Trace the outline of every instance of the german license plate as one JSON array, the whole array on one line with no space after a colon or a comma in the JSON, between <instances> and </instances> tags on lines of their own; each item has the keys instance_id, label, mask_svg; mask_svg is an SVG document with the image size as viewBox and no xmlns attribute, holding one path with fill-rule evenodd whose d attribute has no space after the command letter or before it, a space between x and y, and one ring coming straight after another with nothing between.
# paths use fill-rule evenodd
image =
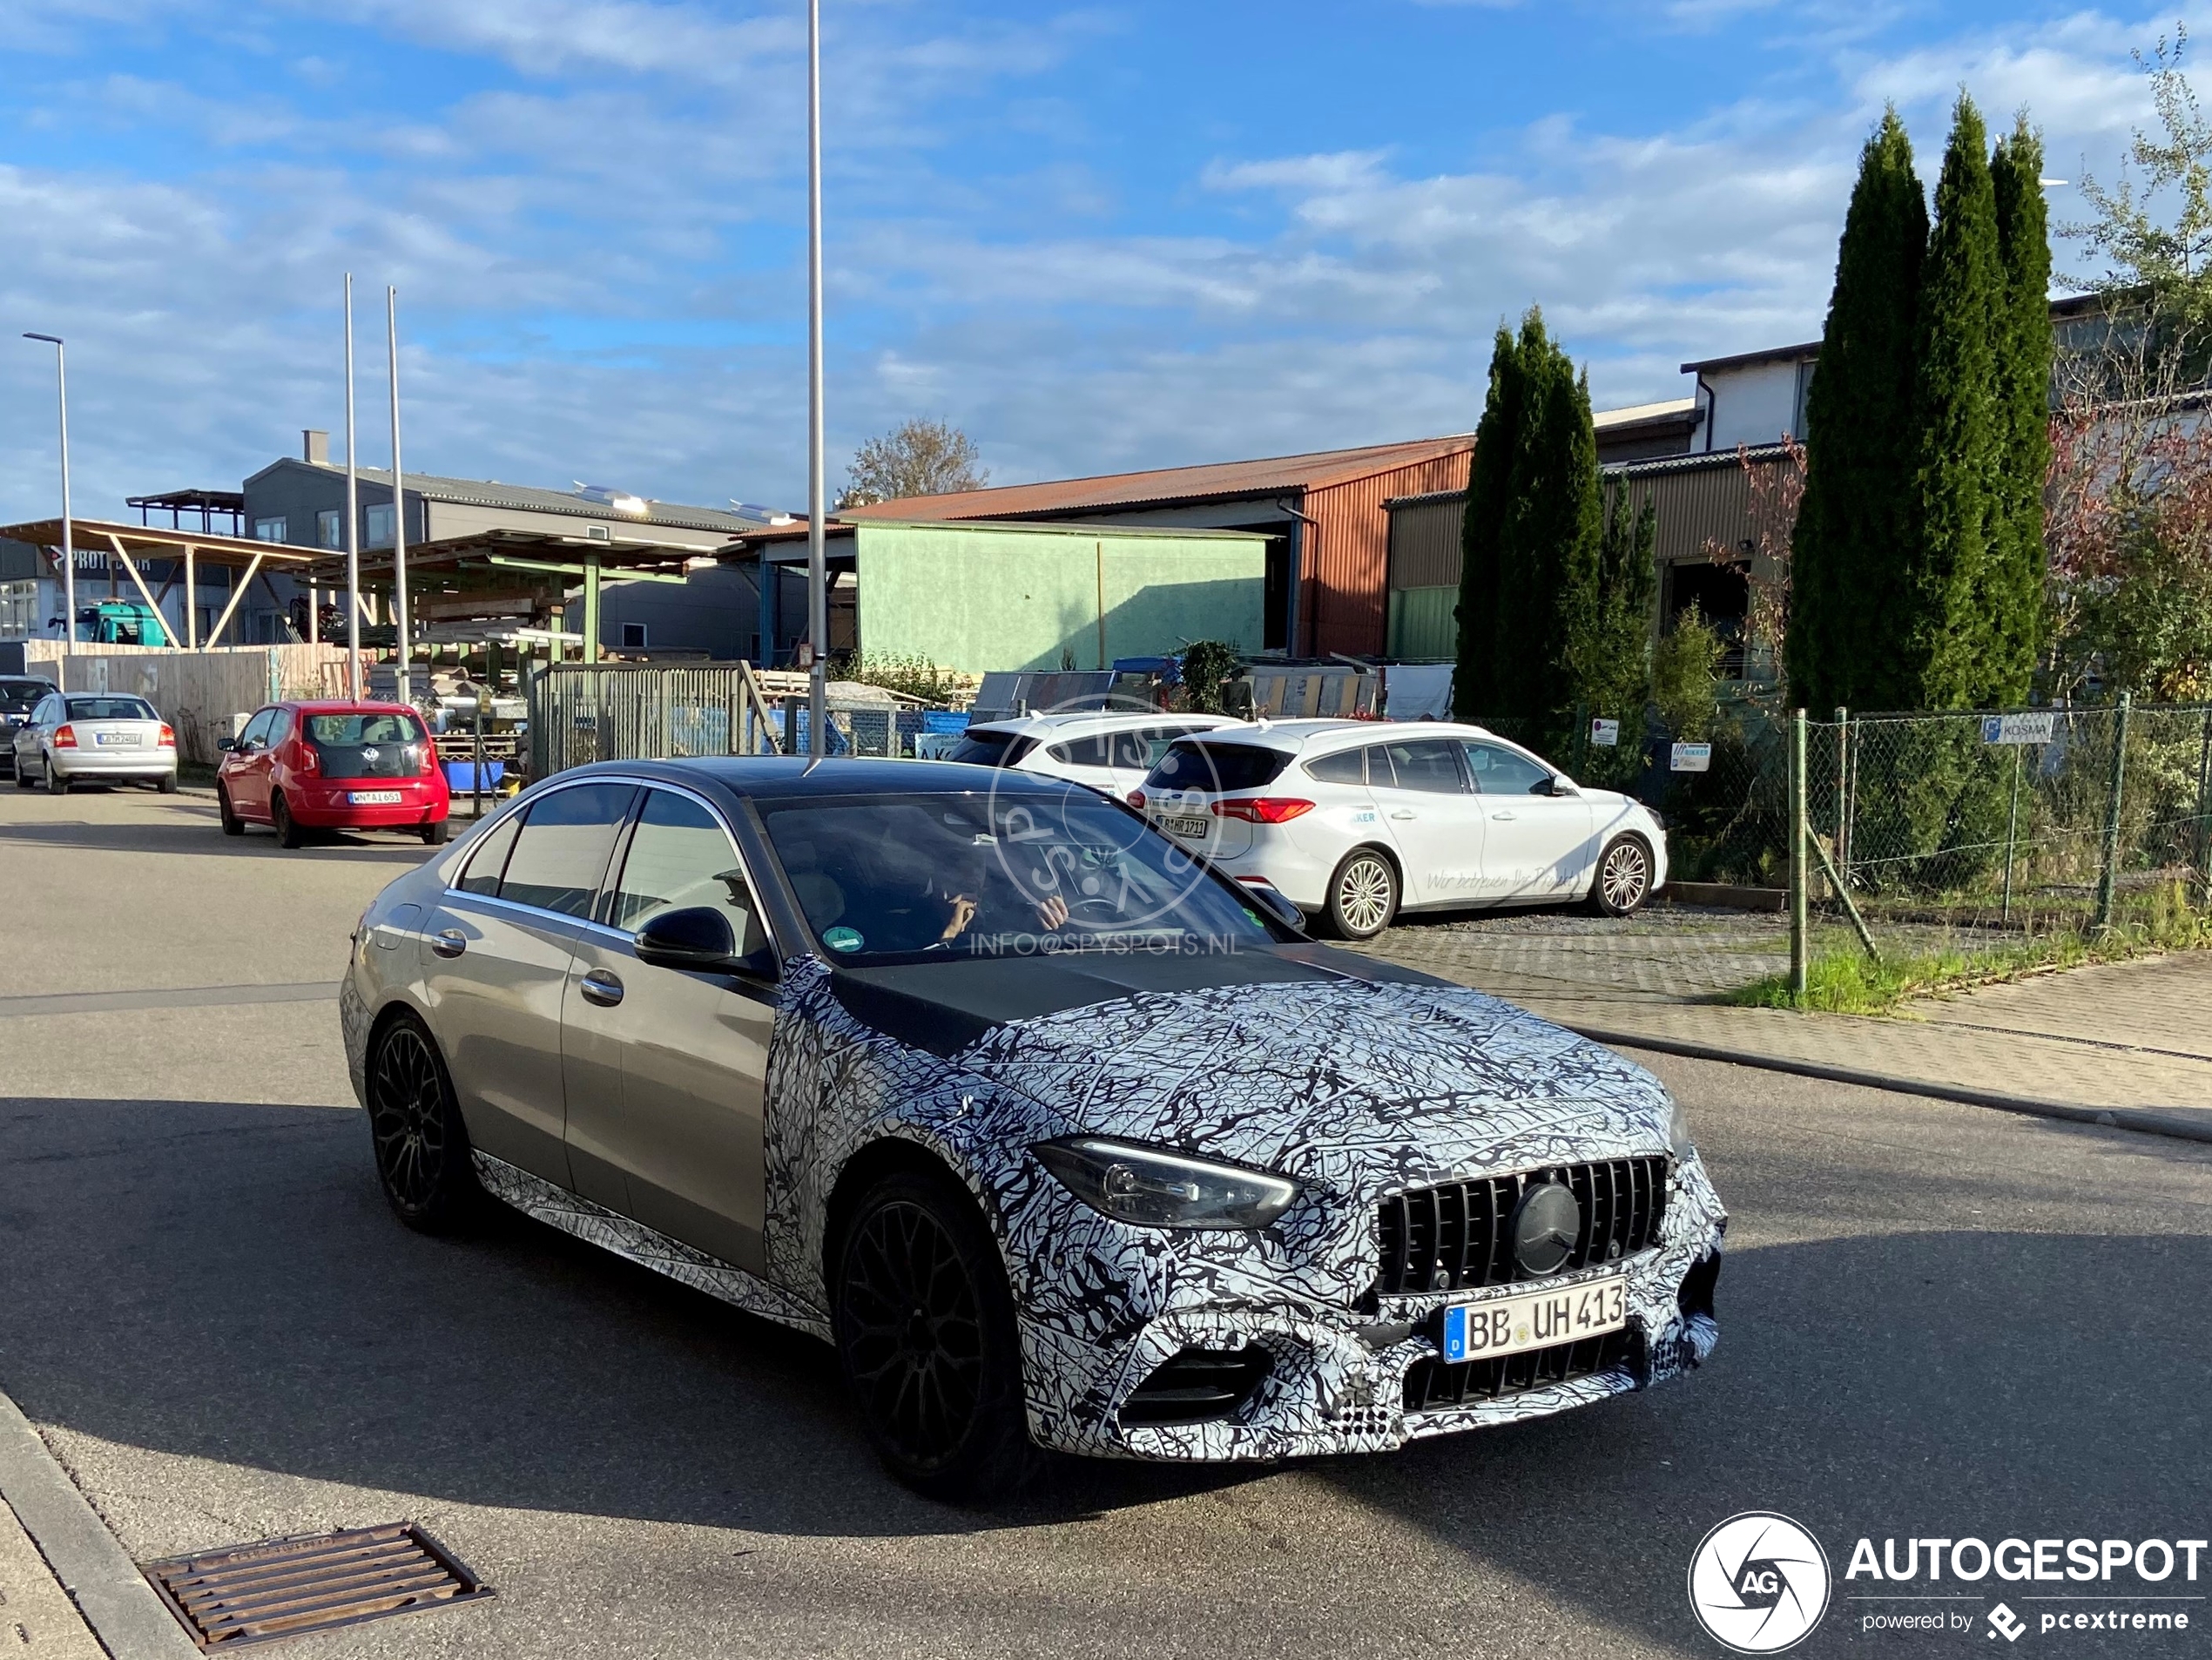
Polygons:
<instances>
[{"instance_id":1,"label":"german license plate","mask_svg":"<svg viewBox=\"0 0 2212 1660\"><path fill-rule=\"evenodd\" d=\"M96 746L142 746L145 741L143 734L133 732L98 732L94 734Z\"/></svg>"},{"instance_id":2,"label":"german license plate","mask_svg":"<svg viewBox=\"0 0 2212 1660\"><path fill-rule=\"evenodd\" d=\"M1171 816L1164 818L1162 822L1170 833L1188 839L1203 840L1208 835L1211 827L1209 820L1202 817Z\"/></svg>"},{"instance_id":3,"label":"german license plate","mask_svg":"<svg viewBox=\"0 0 2212 1660\"><path fill-rule=\"evenodd\" d=\"M382 805L399 804L403 799L401 792L395 790L369 790L349 792L347 799L352 805Z\"/></svg>"},{"instance_id":4,"label":"german license plate","mask_svg":"<svg viewBox=\"0 0 2212 1660\"><path fill-rule=\"evenodd\" d=\"M1615 1275L1601 1279L1448 1306L1443 1315L1443 1360L1452 1364L1502 1356L1598 1336L1625 1326L1625 1278Z\"/></svg>"}]
</instances>

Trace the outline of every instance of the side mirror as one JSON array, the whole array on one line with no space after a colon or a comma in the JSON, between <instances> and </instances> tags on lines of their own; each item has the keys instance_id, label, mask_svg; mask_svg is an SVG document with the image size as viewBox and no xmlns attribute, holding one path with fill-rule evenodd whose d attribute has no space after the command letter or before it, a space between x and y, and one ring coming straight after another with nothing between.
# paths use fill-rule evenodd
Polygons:
<instances>
[{"instance_id":1,"label":"side mirror","mask_svg":"<svg viewBox=\"0 0 2212 1660\"><path fill-rule=\"evenodd\" d=\"M1238 887L1278 921L1303 935L1306 928L1305 918L1298 907L1270 882L1263 881L1239 881Z\"/></svg>"},{"instance_id":2,"label":"side mirror","mask_svg":"<svg viewBox=\"0 0 2212 1660\"><path fill-rule=\"evenodd\" d=\"M238 746L237 739L230 736L218 737L215 746L219 751L226 752L235 750Z\"/></svg>"},{"instance_id":3,"label":"side mirror","mask_svg":"<svg viewBox=\"0 0 2212 1660\"><path fill-rule=\"evenodd\" d=\"M1579 794L1579 791L1571 779L1562 775L1554 775L1534 786L1531 793L1538 795L1555 797L1570 797Z\"/></svg>"},{"instance_id":4,"label":"side mirror","mask_svg":"<svg viewBox=\"0 0 2212 1660\"><path fill-rule=\"evenodd\" d=\"M667 912L651 920L635 936L634 948L638 960L650 965L689 971L735 974L756 980L772 981L779 975L773 952L766 948L740 957L730 920L722 910L709 907L696 907Z\"/></svg>"}]
</instances>

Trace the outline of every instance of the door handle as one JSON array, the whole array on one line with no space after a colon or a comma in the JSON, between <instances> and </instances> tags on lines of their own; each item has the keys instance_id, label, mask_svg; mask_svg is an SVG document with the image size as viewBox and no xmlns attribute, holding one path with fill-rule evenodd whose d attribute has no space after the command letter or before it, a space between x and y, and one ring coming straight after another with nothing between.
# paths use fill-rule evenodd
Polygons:
<instances>
[{"instance_id":1,"label":"door handle","mask_svg":"<svg viewBox=\"0 0 2212 1660\"><path fill-rule=\"evenodd\" d=\"M624 995L624 987L617 976L605 969L594 969L583 975L579 989L586 1002L603 1007L612 1007L621 1002Z\"/></svg>"},{"instance_id":2,"label":"door handle","mask_svg":"<svg viewBox=\"0 0 2212 1660\"><path fill-rule=\"evenodd\" d=\"M1392 816L1394 820L1413 820L1418 816L1413 811L1401 809L1393 813Z\"/></svg>"},{"instance_id":3,"label":"door handle","mask_svg":"<svg viewBox=\"0 0 2212 1660\"><path fill-rule=\"evenodd\" d=\"M467 942L465 935L460 930L448 928L442 931L433 937L430 941L433 951L441 957L454 958L461 956L466 949Z\"/></svg>"},{"instance_id":4,"label":"door handle","mask_svg":"<svg viewBox=\"0 0 2212 1660\"><path fill-rule=\"evenodd\" d=\"M1517 820L1517 814L1508 811L1494 812L1491 816L1494 820L1507 821Z\"/></svg>"}]
</instances>

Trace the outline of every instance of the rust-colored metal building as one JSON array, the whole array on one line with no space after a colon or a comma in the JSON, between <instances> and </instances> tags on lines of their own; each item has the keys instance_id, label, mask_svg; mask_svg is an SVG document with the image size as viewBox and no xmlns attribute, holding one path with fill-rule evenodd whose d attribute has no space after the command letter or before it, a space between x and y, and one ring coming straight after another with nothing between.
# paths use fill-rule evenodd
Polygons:
<instances>
[{"instance_id":1,"label":"rust-colored metal building","mask_svg":"<svg viewBox=\"0 0 2212 1660\"><path fill-rule=\"evenodd\" d=\"M1385 650L1390 515L1385 504L1393 499L1466 488L1473 448L1472 436L1460 435L1341 450L911 497L846 509L841 519L1052 521L1252 530L1268 536L1264 623L1265 648L1291 655L1380 655Z\"/></svg>"}]
</instances>

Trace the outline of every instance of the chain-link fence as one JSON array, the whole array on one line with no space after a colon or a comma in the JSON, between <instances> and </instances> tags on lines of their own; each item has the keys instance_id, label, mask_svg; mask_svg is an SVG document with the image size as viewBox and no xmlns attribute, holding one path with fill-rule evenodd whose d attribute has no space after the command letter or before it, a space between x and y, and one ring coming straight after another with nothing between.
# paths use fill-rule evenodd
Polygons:
<instances>
[{"instance_id":1,"label":"chain-link fence","mask_svg":"<svg viewBox=\"0 0 2212 1660\"><path fill-rule=\"evenodd\" d=\"M531 776L537 777L601 760L808 752L811 732L806 698L767 695L745 665L682 666L556 665L532 678L529 691ZM827 753L866 757L912 757L921 737L948 728L944 713L916 706L833 698L827 709Z\"/></svg>"}]
</instances>

